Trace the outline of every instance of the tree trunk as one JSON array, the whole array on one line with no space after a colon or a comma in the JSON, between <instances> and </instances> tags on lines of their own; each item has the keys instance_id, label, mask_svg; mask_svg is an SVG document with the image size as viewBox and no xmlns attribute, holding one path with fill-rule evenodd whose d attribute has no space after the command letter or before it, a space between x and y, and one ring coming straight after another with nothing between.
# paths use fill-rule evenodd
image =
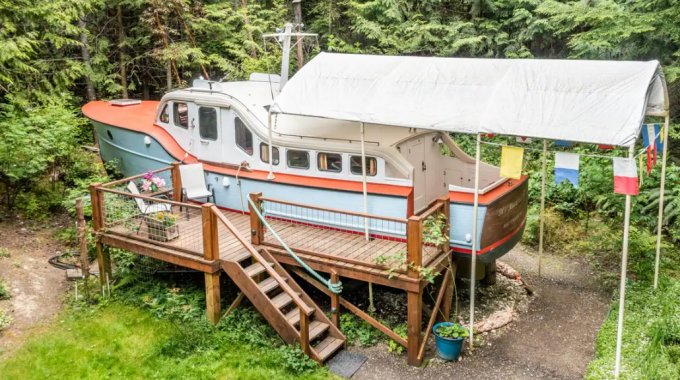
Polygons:
<instances>
[{"instance_id":1,"label":"tree trunk","mask_svg":"<svg viewBox=\"0 0 680 380\"><path fill-rule=\"evenodd\" d=\"M81 51L82 59L85 66L85 72L84 79L85 77L87 100L92 101L96 99L96 95L94 87L90 76L92 71L91 68L91 62L89 48L89 44L86 26L85 22L83 18L78 20L78 27L82 30L80 31Z\"/></svg>"},{"instance_id":2,"label":"tree trunk","mask_svg":"<svg viewBox=\"0 0 680 380\"><path fill-rule=\"evenodd\" d=\"M125 31L123 22L122 9L121 5L118 5L116 15L118 30L118 39L119 61L120 79L122 90L122 98L127 99L129 96L128 92L127 73L127 56L125 50Z\"/></svg>"},{"instance_id":3,"label":"tree trunk","mask_svg":"<svg viewBox=\"0 0 680 380\"><path fill-rule=\"evenodd\" d=\"M294 17L296 25L296 29L298 32L302 32L302 17L301 4L302 0L293 0L294 13ZM298 36L296 41L298 69L302 68L304 64L303 47L303 37Z\"/></svg>"}]
</instances>

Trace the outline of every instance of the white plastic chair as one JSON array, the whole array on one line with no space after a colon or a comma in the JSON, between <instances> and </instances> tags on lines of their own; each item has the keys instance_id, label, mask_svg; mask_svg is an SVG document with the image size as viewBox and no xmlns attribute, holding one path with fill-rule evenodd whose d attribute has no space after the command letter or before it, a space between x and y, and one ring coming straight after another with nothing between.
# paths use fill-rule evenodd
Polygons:
<instances>
[{"instance_id":1,"label":"white plastic chair","mask_svg":"<svg viewBox=\"0 0 680 380\"><path fill-rule=\"evenodd\" d=\"M160 203L148 204L142 199L135 197L133 197L141 213L145 215L164 211L171 212L171 205L166 203ZM132 180L128 184L127 189L131 194L136 195L141 195L136 185Z\"/></svg>"},{"instance_id":2,"label":"white plastic chair","mask_svg":"<svg viewBox=\"0 0 680 380\"><path fill-rule=\"evenodd\" d=\"M214 190L210 184L206 185L203 166L200 162L195 164L188 164L179 166L182 188L182 201L185 202L189 200L194 200L202 198L206 198L206 201L209 202L211 198L214 203Z\"/></svg>"}]
</instances>

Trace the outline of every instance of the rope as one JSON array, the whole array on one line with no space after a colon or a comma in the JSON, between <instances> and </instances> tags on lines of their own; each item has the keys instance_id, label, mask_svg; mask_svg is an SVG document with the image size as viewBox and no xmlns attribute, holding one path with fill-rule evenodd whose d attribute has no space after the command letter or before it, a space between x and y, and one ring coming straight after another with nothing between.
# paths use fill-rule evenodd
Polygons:
<instances>
[{"instance_id":1,"label":"rope","mask_svg":"<svg viewBox=\"0 0 680 380\"><path fill-rule=\"evenodd\" d=\"M291 257L304 269L322 283L332 292L339 295L342 291L342 282L333 283L328 279L323 278L320 274L310 267L294 253L265 219L263 215L263 211L258 208L249 197L248 201L254 211L260 220ZM263 202L261 206L265 206Z\"/></svg>"}]
</instances>

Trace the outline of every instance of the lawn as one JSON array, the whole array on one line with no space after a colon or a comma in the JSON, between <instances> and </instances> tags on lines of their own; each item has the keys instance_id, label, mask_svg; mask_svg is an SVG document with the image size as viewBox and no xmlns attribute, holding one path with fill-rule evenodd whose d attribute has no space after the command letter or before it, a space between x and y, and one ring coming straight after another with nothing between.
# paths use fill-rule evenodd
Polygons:
<instances>
[{"instance_id":1,"label":"lawn","mask_svg":"<svg viewBox=\"0 0 680 380\"><path fill-rule=\"evenodd\" d=\"M331 376L326 370L305 359L299 351L275 342L273 336L267 332L249 328L258 316L248 309L240 310L215 328L203 321L178 324L167 318L158 318L146 309L136 306L128 306L118 302L112 302L98 307L68 310L44 332L30 337L23 346L0 362L0 372L2 379L102 379L106 378L149 379L278 379L294 378L321 379Z\"/></svg>"}]
</instances>

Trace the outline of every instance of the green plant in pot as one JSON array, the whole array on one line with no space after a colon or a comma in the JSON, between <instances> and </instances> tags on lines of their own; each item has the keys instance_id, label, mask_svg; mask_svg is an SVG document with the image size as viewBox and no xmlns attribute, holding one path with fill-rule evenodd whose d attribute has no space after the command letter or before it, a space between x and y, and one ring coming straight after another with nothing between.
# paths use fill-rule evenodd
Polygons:
<instances>
[{"instance_id":1,"label":"green plant in pot","mask_svg":"<svg viewBox=\"0 0 680 380\"><path fill-rule=\"evenodd\" d=\"M468 329L462 325L450 322L441 322L433 325L433 333L435 336L435 341L438 355L443 359L453 361L458 360L462 351L462 346L465 338L469 336Z\"/></svg>"}]
</instances>

